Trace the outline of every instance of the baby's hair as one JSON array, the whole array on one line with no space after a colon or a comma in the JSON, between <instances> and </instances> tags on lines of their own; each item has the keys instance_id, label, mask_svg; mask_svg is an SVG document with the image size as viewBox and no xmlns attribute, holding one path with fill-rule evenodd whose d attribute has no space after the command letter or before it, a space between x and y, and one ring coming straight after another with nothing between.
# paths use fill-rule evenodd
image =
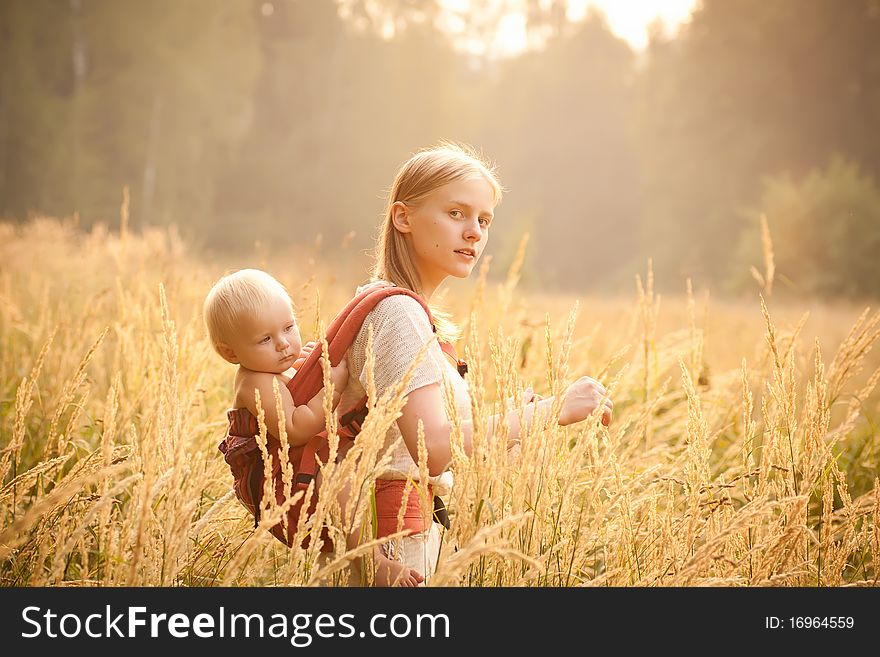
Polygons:
<instances>
[{"instance_id":1,"label":"baby's hair","mask_svg":"<svg viewBox=\"0 0 880 657\"><path fill-rule=\"evenodd\" d=\"M257 315L274 299L281 297L288 301L293 311L293 304L287 291L282 284L266 272L255 269L243 269L224 276L216 282L207 295L203 307L204 320L213 348L220 353L217 344L224 342L237 330L237 326L243 317Z\"/></svg>"}]
</instances>

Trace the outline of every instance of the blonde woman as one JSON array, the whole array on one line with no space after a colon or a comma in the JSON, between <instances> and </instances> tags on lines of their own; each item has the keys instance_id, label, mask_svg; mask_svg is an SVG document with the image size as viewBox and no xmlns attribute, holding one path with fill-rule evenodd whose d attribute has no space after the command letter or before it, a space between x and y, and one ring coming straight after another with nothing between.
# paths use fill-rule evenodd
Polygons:
<instances>
[{"instance_id":1,"label":"blonde woman","mask_svg":"<svg viewBox=\"0 0 880 657\"><path fill-rule=\"evenodd\" d=\"M467 278L486 247L502 188L491 167L469 147L444 143L417 153L402 165L390 190L385 216L375 251L373 283L385 282L414 291L428 303L446 277ZM465 452L470 453L473 423L466 382L441 349L426 312L416 299L400 294L382 300L368 316L348 353L350 379L341 404L363 396L367 378L365 369L368 326L373 325L374 379L378 395L399 382L426 342L432 342L405 389L406 402L400 417L385 437L387 447L397 442L390 464L377 480L378 536L393 534L407 479L419 480L418 447L419 422L423 425L430 481L434 495L444 496L452 483L447 468L452 460L450 444L452 425L446 411L443 380L449 381L462 425ZM387 546L386 555L423 574L428 584L437 564L441 533L437 523L424 527L416 493L408 502L407 525L412 534ZM562 426L586 419L603 402L603 423L610 423L612 406L601 383L583 376L566 389L558 421ZM514 445L522 431L515 410L490 419L489 436L502 421L509 424L509 442ZM523 413L524 423L531 423L535 413L550 413L552 397L527 405ZM455 327L441 317L435 324L440 338L449 337Z\"/></svg>"}]
</instances>

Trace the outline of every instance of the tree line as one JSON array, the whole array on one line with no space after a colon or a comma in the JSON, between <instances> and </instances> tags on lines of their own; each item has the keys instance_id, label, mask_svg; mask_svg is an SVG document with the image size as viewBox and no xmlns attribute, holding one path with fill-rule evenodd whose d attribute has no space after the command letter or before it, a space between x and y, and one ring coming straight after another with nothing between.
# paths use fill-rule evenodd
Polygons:
<instances>
[{"instance_id":1,"label":"tree line","mask_svg":"<svg viewBox=\"0 0 880 657\"><path fill-rule=\"evenodd\" d=\"M446 138L473 143L495 160L507 191L489 249L502 264L513 258L521 234L531 234L525 280L535 284L598 290L626 286L651 256L659 283L680 291L685 277L732 292L752 286L750 266L761 267L760 216L765 216L773 239L779 288L796 293L859 297L880 294L880 272L874 254L880 245L880 131L880 3L875 0L705 0L676 38L655 34L646 53L634 53L595 12L576 24L565 20L565 1L527 2L527 30L544 44L513 58L488 60L465 52L438 25L443 8L437 0L322 1L200 0L6 0L0 8L0 214L16 221L38 212L62 217L78 212L81 225L118 221L122 188L130 187L132 227L173 223L206 249L234 249L312 242L318 232L332 245L353 231L359 247L369 245L393 171L416 149ZM485 10L458 16L464 35L486 36L499 16Z\"/></svg>"}]
</instances>

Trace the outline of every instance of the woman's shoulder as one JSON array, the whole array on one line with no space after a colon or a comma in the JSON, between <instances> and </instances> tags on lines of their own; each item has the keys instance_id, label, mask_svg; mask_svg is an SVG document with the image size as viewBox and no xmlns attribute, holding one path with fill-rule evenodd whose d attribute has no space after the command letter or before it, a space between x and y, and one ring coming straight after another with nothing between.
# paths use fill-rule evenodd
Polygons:
<instances>
[{"instance_id":1,"label":"woman's shoulder","mask_svg":"<svg viewBox=\"0 0 880 657\"><path fill-rule=\"evenodd\" d=\"M409 294L403 293L399 293L390 295L378 303L376 307L381 307L385 309L391 309L399 311L406 311L408 314L413 313L417 313L423 316L427 319L428 315L424 307L420 301Z\"/></svg>"},{"instance_id":2,"label":"woman's shoulder","mask_svg":"<svg viewBox=\"0 0 880 657\"><path fill-rule=\"evenodd\" d=\"M410 358L412 354L433 337L434 331L427 313L419 301L405 294L396 294L383 299L367 314L353 343L348 356L353 357L349 364L356 372L363 364L371 326L374 352L379 359L393 361Z\"/></svg>"},{"instance_id":3,"label":"woman's shoulder","mask_svg":"<svg viewBox=\"0 0 880 657\"><path fill-rule=\"evenodd\" d=\"M379 301L366 317L364 323L365 325L371 322L378 328L379 324L387 324L396 325L402 323L410 324L414 322L418 325L431 328L431 321L425 308L420 301L409 294L400 293L390 295ZM358 294L373 286L392 285L388 281L377 280L362 286L357 289Z\"/></svg>"},{"instance_id":4,"label":"woman's shoulder","mask_svg":"<svg viewBox=\"0 0 880 657\"><path fill-rule=\"evenodd\" d=\"M376 330L410 330L421 335L433 334L433 329L429 315L418 300L406 294L396 294L386 297L377 304L365 320L365 324L372 322Z\"/></svg>"}]
</instances>

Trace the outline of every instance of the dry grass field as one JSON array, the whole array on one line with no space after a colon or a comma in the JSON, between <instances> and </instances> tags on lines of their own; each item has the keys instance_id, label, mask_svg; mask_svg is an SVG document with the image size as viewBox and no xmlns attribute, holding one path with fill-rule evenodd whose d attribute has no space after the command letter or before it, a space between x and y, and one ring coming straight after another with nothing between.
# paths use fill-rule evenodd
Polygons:
<instances>
[{"instance_id":1,"label":"dry grass field","mask_svg":"<svg viewBox=\"0 0 880 657\"><path fill-rule=\"evenodd\" d=\"M579 299L520 291L516 264L501 284L486 275L448 284L443 303L462 328L475 416L487 417L530 384L543 395L557 393L578 374L590 374L608 385L615 403L615 421L606 429L595 419L565 428L539 424L510 454L477 430L472 458L455 449L455 488L448 502L452 519L434 585L467 586L877 586L880 560L880 448L875 429L880 358L871 349L880 332L880 314L852 305L781 305L768 295L765 310L756 290L753 302L723 302L699 293L661 300L654 292L649 271L642 272L630 298ZM20 226L0 223L0 581L5 586L200 586L343 585L351 562L370 548L320 559L314 550L287 549L253 521L231 494L231 476L216 446L223 437L233 369L210 350L199 315L203 297L217 276L240 265L267 268L291 289L306 340L349 298L357 281L355 268L333 271L327 254L346 253L344 244L282 259L255 254L238 262L214 262L192 254L173 230L119 235L99 227L84 235L69 223L42 218ZM381 437L403 402L393 396L378 401L356 445L360 462L327 466L327 488L315 517L340 535L342 510L334 507L332 489L350 480L358 517L369 519L372 479L382 459Z\"/></svg>"}]
</instances>

